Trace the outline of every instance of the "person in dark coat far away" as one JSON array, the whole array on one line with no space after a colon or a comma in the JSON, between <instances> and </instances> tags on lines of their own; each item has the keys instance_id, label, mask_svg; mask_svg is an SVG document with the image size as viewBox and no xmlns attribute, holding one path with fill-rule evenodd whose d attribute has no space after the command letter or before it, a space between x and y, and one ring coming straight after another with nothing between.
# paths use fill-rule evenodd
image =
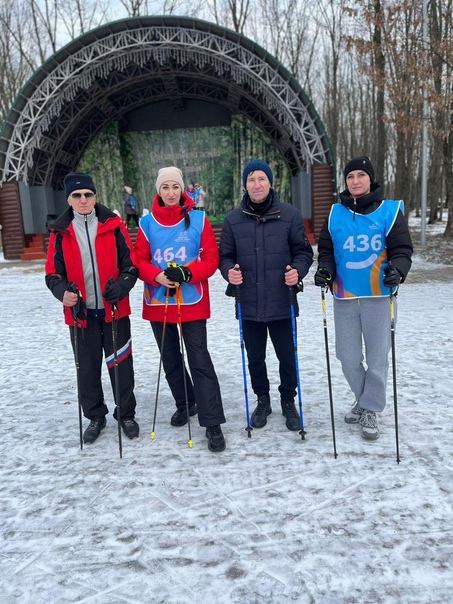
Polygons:
<instances>
[{"instance_id":1,"label":"person in dark coat far away","mask_svg":"<svg viewBox=\"0 0 453 604\"><path fill-rule=\"evenodd\" d=\"M306 276L313 261L313 250L307 238L302 216L299 210L292 206L281 202L277 193L273 188L273 174L271 168L265 161L259 159L248 162L243 171L243 184L246 191L239 207L228 214L224 220L220 242L220 272L232 287L240 287L244 342L246 348L252 388L257 397L257 405L251 417L251 426L257 428L264 427L271 412L270 386L265 359L268 333L271 339L279 362L280 382L279 389L282 412L289 430L299 430L300 420L294 401L297 391L297 379L293 340L289 287L301 289L302 279ZM296 301L294 314L298 315L298 306Z\"/></svg>"},{"instance_id":2,"label":"person in dark coat far away","mask_svg":"<svg viewBox=\"0 0 453 604\"><path fill-rule=\"evenodd\" d=\"M315 285L331 288L334 296L334 312L336 355L342 365L342 370L356 399L351 409L345 416L346 423L360 424L363 438L375 441L379 436L377 414L384 410L386 403L386 388L388 369L388 354L391 348L390 291L396 294L398 287L405 279L410 269L413 249L408 226L403 214L403 201L385 200L383 189L375 179L374 169L368 156L360 156L349 161L344 170L346 188L340 195L340 203L334 204L322 228L318 243L318 267L315 277ZM396 317L396 298L394 300Z\"/></svg>"}]
</instances>

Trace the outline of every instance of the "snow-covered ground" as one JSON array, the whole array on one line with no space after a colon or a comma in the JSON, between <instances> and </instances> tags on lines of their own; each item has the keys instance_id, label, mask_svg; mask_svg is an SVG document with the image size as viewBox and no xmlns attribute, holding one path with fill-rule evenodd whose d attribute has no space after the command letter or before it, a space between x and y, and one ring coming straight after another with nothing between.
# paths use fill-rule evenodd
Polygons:
<instances>
[{"instance_id":1,"label":"snow-covered ground","mask_svg":"<svg viewBox=\"0 0 453 604\"><path fill-rule=\"evenodd\" d=\"M276 362L270 346L268 358L273 384L274 411L266 427L247 438L238 329L231 300L224 296L225 285L218 272L211 281L212 317L209 323L209 345L221 384L227 422L224 427L228 449L219 455L208 452L204 431L192 418L193 448L189 448L187 427L174 428L168 423L174 408L165 380L161 384L155 439L150 439L159 360L149 325L141 319L141 284L132 291L134 357L140 438L131 442L123 436L123 459L119 460L116 424L109 415L107 426L95 444L79 449L77 400L74 363L60 305L44 286L43 263L0 263L1 420L0 579L0 604L157 604L213 603L264 604L296 603L335 604L394 603L405 604L452 603L453 597L453 442L451 397L453 389L452 268L428 265L416 255L412 272L400 291L396 340L401 464L397 464L392 388L390 379L388 405L381 420L381 438L373 444L362 440L358 426L347 426L342 419L353 400L334 355L334 335L331 298L327 306L338 458L334 459L327 383L320 292L313 284L313 267L301 297L298 349L307 440L287 430L279 410ZM112 393L105 378L106 399L112 412Z\"/></svg>"}]
</instances>

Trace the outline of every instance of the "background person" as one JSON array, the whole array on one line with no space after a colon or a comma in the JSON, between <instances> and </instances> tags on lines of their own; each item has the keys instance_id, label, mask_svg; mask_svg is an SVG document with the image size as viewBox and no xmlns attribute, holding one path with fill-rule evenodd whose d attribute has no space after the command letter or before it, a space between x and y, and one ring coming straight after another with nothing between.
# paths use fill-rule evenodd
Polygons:
<instances>
[{"instance_id":1,"label":"background person","mask_svg":"<svg viewBox=\"0 0 453 604\"><path fill-rule=\"evenodd\" d=\"M120 398L122 430L130 439L139 436L139 427L135 419L136 400L134 394L134 377L129 314L130 310L128 295L137 280L137 270L134 266L131 241L121 218L104 206L97 203L96 188L90 176L84 173L69 173L64 180L65 192L70 207L48 227L51 232L45 269L47 286L55 297L63 303L65 323L69 326L71 341L74 347L74 323L72 312L73 306L80 305L76 328L82 328L82 334L78 337L80 374L79 393L83 414L91 421L83 436L85 444L96 440L105 426L108 409L105 403L101 377L103 352L106 360L113 391L115 393L115 384L112 331L112 304L116 305ZM68 291L69 283L75 284L79 294Z\"/></svg>"},{"instance_id":2,"label":"background person","mask_svg":"<svg viewBox=\"0 0 453 604\"><path fill-rule=\"evenodd\" d=\"M126 225L128 229L131 218L137 229L139 225L139 220L137 212L137 203L131 187L124 186L123 209L124 207Z\"/></svg>"},{"instance_id":3,"label":"background person","mask_svg":"<svg viewBox=\"0 0 453 604\"><path fill-rule=\"evenodd\" d=\"M184 190L185 195L187 195L193 202L195 199L194 185L192 182L188 184L185 191Z\"/></svg>"},{"instance_id":4,"label":"background person","mask_svg":"<svg viewBox=\"0 0 453 604\"><path fill-rule=\"evenodd\" d=\"M141 220L136 242L137 265L140 279L144 280L143 318L150 321L157 344L161 348L164 319L167 313L162 359L166 378L176 403L177 408L171 419L172 426L181 426L187 424L186 395L183 378L185 373L190 416L198 413L199 424L206 428L209 450L216 452L225 450L225 441L220 425L225 422L219 384L207 346L207 320L210 316L210 305L208 279L217 269L219 257L217 245L212 227L203 212L193 212L194 202L183 191L184 185L181 171L176 166L159 169L156 185L157 194L154 200L151 213ZM179 320L182 324L182 331L190 372L190 376L183 363L178 325ZM177 263L176 267L168 268L168 262ZM178 297L180 301L180 318L178 314Z\"/></svg>"},{"instance_id":5,"label":"background person","mask_svg":"<svg viewBox=\"0 0 453 604\"><path fill-rule=\"evenodd\" d=\"M345 377L356 399L351 409L345 416L345 422L353 424L360 423L362 436L370 441L379 438L377 414L384 410L386 403L386 388L388 369L388 355L391 345L389 290L396 292L399 284L404 281L410 268L413 249L407 223L403 215L401 201L384 200L383 188L375 179L374 169L368 156L360 156L349 161L344 170L346 188L340 195L340 202L333 205L320 233L318 244L318 269L315 275L315 285L332 288L334 298L334 314L336 349L336 356L340 360Z\"/></svg>"},{"instance_id":6,"label":"background person","mask_svg":"<svg viewBox=\"0 0 453 604\"><path fill-rule=\"evenodd\" d=\"M205 200L206 194L199 183L195 183L194 188L194 195L195 209L199 209L203 210L205 206Z\"/></svg>"},{"instance_id":7,"label":"background person","mask_svg":"<svg viewBox=\"0 0 453 604\"><path fill-rule=\"evenodd\" d=\"M271 412L270 387L265 359L268 333L279 361L280 383L279 388L282 412L286 419L286 425L289 430L299 430L300 419L294 403L297 390L297 381L289 294L288 287L299 287L313 262L313 251L308 241L301 213L295 207L281 202L277 193L272 187L273 174L270 166L261 159L250 161L245 167L242 175L245 192L240 205L226 216L223 224L220 242L220 269L223 276L232 286L240 286L244 341L247 353L252 388L257 397L257 406L251 417L251 425L257 429L266 425L268 416ZM298 315L298 306L296 301L294 314Z\"/></svg>"}]
</instances>

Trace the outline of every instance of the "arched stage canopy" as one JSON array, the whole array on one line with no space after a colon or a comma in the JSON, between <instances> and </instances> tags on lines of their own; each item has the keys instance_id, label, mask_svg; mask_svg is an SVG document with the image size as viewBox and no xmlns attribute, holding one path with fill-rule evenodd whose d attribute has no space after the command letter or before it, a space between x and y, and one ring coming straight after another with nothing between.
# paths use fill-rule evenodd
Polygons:
<instances>
[{"instance_id":1,"label":"arched stage canopy","mask_svg":"<svg viewBox=\"0 0 453 604\"><path fill-rule=\"evenodd\" d=\"M15 200L22 213L21 233L24 247L26 234L45 232L46 217L59 213L62 207L62 180L68 172L74 170L93 137L110 123L117 122L122 130L138 129L137 124L144 130L172 127L206 126L226 123L233 113L245 116L270 138L273 145L279 150L293 177L293 203L303 208L303 197L312 203L313 167L328 168L322 178L329 181L329 191L333 189L331 173L333 162L329 141L319 116L298 82L272 55L246 37L211 23L185 17L164 16L125 19L104 25L85 34L64 47L37 70L19 93L2 127L0 134L0 222L3 226L3 239L16 228L8 223ZM311 205L304 217L312 218ZM328 205L333 200L329 192Z\"/></svg>"},{"instance_id":2,"label":"arched stage canopy","mask_svg":"<svg viewBox=\"0 0 453 604\"><path fill-rule=\"evenodd\" d=\"M164 101L172 104L174 110L183 112L185 100L198 99L225 107L231 112L244 115L265 132L280 151L292 174L305 170L308 164L332 164L328 137L312 104L298 83L278 61L254 42L232 31L204 21L181 17L143 17L123 20L104 25L82 36L59 51L36 72L24 87L9 114L1 132L0 163L2 181L13 179L31 184L57 187L62 176L74 168L92 139L99 131L112 121L122 122L132 110Z\"/></svg>"}]
</instances>

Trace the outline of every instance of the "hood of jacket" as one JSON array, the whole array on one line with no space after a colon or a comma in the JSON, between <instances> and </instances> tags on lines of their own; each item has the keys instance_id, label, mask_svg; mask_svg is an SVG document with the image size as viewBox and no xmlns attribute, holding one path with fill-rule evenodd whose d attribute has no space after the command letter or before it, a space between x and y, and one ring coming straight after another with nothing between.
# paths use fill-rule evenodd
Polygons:
<instances>
[{"instance_id":1,"label":"hood of jacket","mask_svg":"<svg viewBox=\"0 0 453 604\"><path fill-rule=\"evenodd\" d=\"M174 206L164 206L161 197L157 194L154 198L151 211L161 224L172 225L177 223L189 212L194 208L195 204L193 200L185 193L183 191L181 198L182 203Z\"/></svg>"},{"instance_id":2,"label":"hood of jacket","mask_svg":"<svg viewBox=\"0 0 453 604\"><path fill-rule=\"evenodd\" d=\"M280 212L281 206L281 202L279 196L275 190L271 189L269 194L266 200L262 202L265 207L264 211L258 214L251 204L251 200L248 192L245 193L241 201L241 208L243 212L254 217L258 219L266 219L271 216L276 215Z\"/></svg>"},{"instance_id":3,"label":"hood of jacket","mask_svg":"<svg viewBox=\"0 0 453 604\"><path fill-rule=\"evenodd\" d=\"M362 197L355 198L351 196L351 194L347 188L340 193L340 203L349 209L360 214L366 214L370 213L376 209L384 198L384 193L383 188L378 182L372 183L370 193Z\"/></svg>"},{"instance_id":4,"label":"hood of jacket","mask_svg":"<svg viewBox=\"0 0 453 604\"><path fill-rule=\"evenodd\" d=\"M63 231L68 229L74 217L74 212L72 207L68 205L68 208L55 220L48 225L47 230L52 232ZM100 224L105 224L110 219L118 220L118 216L108 208L97 202L94 206L96 216Z\"/></svg>"}]
</instances>

